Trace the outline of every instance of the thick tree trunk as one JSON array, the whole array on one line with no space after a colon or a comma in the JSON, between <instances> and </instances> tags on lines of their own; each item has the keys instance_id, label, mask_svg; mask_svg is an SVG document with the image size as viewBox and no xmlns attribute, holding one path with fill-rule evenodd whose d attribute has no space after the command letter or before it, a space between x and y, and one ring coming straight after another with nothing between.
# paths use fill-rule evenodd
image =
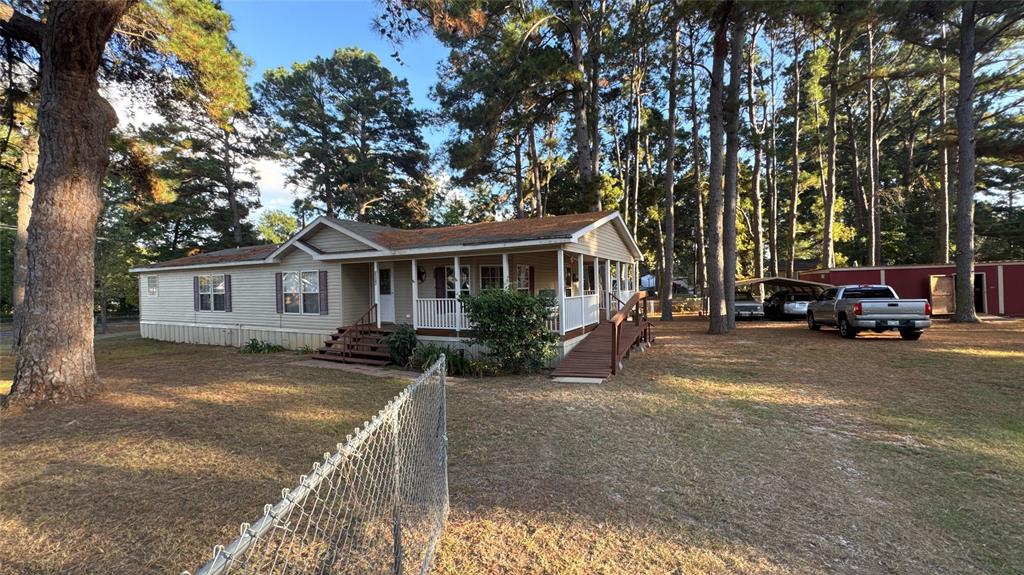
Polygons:
<instances>
[{"instance_id":1,"label":"thick tree trunk","mask_svg":"<svg viewBox=\"0 0 1024 575\"><path fill-rule=\"evenodd\" d=\"M38 158L38 137L34 130L24 136L20 159L15 239L14 240L14 267L12 281L12 303L13 309L12 348L16 348L20 337L28 271L28 255L27 250L30 220L35 189L34 181Z\"/></svg>"},{"instance_id":2,"label":"thick tree trunk","mask_svg":"<svg viewBox=\"0 0 1024 575\"><path fill-rule=\"evenodd\" d=\"M640 83L637 81L637 88L635 98L635 116L636 120L635 131L633 160L635 177L634 178L632 193L633 219L633 224L632 231L633 237L637 237L639 214L638 206L641 168L640 152L641 148L640 136L642 121L642 95L640 91Z\"/></svg>"},{"instance_id":3,"label":"thick tree trunk","mask_svg":"<svg viewBox=\"0 0 1024 575\"><path fill-rule=\"evenodd\" d=\"M514 141L515 183L516 207L516 219L522 219L525 217L525 203L522 152L522 141L521 136L517 134Z\"/></svg>"},{"instance_id":4,"label":"thick tree trunk","mask_svg":"<svg viewBox=\"0 0 1024 575\"><path fill-rule=\"evenodd\" d=\"M876 136L876 109L874 85L874 29L869 24L868 31L868 79L867 83L868 101L868 203L869 211L868 260L867 265L874 266L881 264L881 244L880 213L878 203L878 177L879 173Z\"/></svg>"},{"instance_id":5,"label":"thick tree trunk","mask_svg":"<svg viewBox=\"0 0 1024 575\"><path fill-rule=\"evenodd\" d=\"M606 6L606 0L600 0L598 4L598 11L588 28L588 71L589 79L588 102L589 107L588 112L590 139L591 174L596 175L600 173L601 139L601 131L600 127L601 111L600 86L601 77L600 59L602 51L603 36L602 31L605 24ZM602 210L600 193L596 193L596 210Z\"/></svg>"},{"instance_id":6,"label":"thick tree trunk","mask_svg":"<svg viewBox=\"0 0 1024 575\"><path fill-rule=\"evenodd\" d=\"M957 197L956 274L956 310L953 320L959 322L977 322L978 318L975 309L973 282L974 278L974 210L975 178L975 122L973 106L975 87L975 74L974 69L976 56L975 33L975 22L976 0L962 3L960 35L958 102L956 112L958 136L958 160L959 172Z\"/></svg>"},{"instance_id":7,"label":"thick tree trunk","mask_svg":"<svg viewBox=\"0 0 1024 575\"><path fill-rule=\"evenodd\" d=\"M118 119L112 107L98 92L97 71L107 42L128 5L128 0L53 3L37 47L40 54L39 159L35 196L28 240L28 278L24 310L24 322L17 351L14 380L7 402L22 404L65 401L89 396L100 387L93 354L94 252L96 225L102 202L100 188L109 161L107 140Z\"/></svg>"},{"instance_id":8,"label":"thick tree trunk","mask_svg":"<svg viewBox=\"0 0 1024 575\"><path fill-rule=\"evenodd\" d=\"M724 287L723 266L723 206L724 202L722 182L724 168L723 161L723 143L724 135L723 112L723 94L724 68L729 46L727 38L728 20L728 10L724 10L715 26L713 44L711 81L709 96L709 150L710 154L707 253L707 274L709 309L709 334L723 334L729 331Z\"/></svg>"},{"instance_id":9,"label":"thick tree trunk","mask_svg":"<svg viewBox=\"0 0 1024 575\"><path fill-rule=\"evenodd\" d=\"M828 171L825 188L824 214L822 248L822 262L824 267L831 268L835 266L834 238L833 229L835 218L837 149L838 76L841 55L842 37L841 31L836 25L831 53L829 71L829 103L827 132L828 142Z\"/></svg>"},{"instance_id":10,"label":"thick tree trunk","mask_svg":"<svg viewBox=\"0 0 1024 575\"><path fill-rule=\"evenodd\" d=\"M231 143L229 134L227 130L221 129L222 144L224 147L224 160L225 166L224 170L225 192L229 206L232 220L232 230L234 243L236 247L241 247L244 241L242 230L242 220L239 203L237 195L237 188L232 170L233 162Z\"/></svg>"},{"instance_id":11,"label":"thick tree trunk","mask_svg":"<svg viewBox=\"0 0 1024 575\"><path fill-rule=\"evenodd\" d=\"M572 84L571 98L573 109L574 133L577 156L577 169L580 180L585 186L589 186L593 178L588 116L587 112L588 100L585 79L587 75L584 60L582 25L582 1L574 0L568 26L571 46L571 58L575 71L575 79Z\"/></svg>"},{"instance_id":12,"label":"thick tree trunk","mask_svg":"<svg viewBox=\"0 0 1024 575\"><path fill-rule=\"evenodd\" d=\"M675 266L674 250L675 242L675 199L674 195L675 179L676 123L677 101L678 53L679 36L678 24L675 22L672 36L668 83L668 115L667 138L665 149L666 156L664 201L665 205L664 228L664 261L662 266L661 317L663 321L673 320L672 309L672 290Z\"/></svg>"},{"instance_id":13,"label":"thick tree trunk","mask_svg":"<svg viewBox=\"0 0 1024 575\"><path fill-rule=\"evenodd\" d=\"M779 277L778 216L778 168L777 145L777 118L776 95L775 45L774 38L769 36L769 45L770 87L770 103L771 107L770 116L770 165L768 169L768 187L769 199L768 212L769 216L768 231L769 242L770 272L772 277Z\"/></svg>"},{"instance_id":14,"label":"thick tree trunk","mask_svg":"<svg viewBox=\"0 0 1024 575\"><path fill-rule=\"evenodd\" d=\"M706 255L704 202L702 168L701 168L704 158L700 142L700 120L697 107L696 80L696 60L693 34L691 31L690 56L691 60L690 71L690 108L692 121L691 132L691 146L693 153L693 167L695 194L696 218L695 229L697 258L695 278L695 285L699 290L700 295L704 297L706 293L707 264Z\"/></svg>"},{"instance_id":15,"label":"thick tree trunk","mask_svg":"<svg viewBox=\"0 0 1024 575\"><path fill-rule=\"evenodd\" d=\"M764 123L758 124L756 115L757 97L754 87L754 58L756 47L756 30L752 36L747 57L747 102L751 144L753 148L753 165L751 177L750 195L752 207L751 230L754 241L754 249L753 260L755 277L764 277L764 245L763 206L761 186L761 173L764 156L763 149ZM758 289L763 297L763 285L759 284ZM762 107L762 116L767 115Z\"/></svg>"},{"instance_id":16,"label":"thick tree trunk","mask_svg":"<svg viewBox=\"0 0 1024 575\"><path fill-rule=\"evenodd\" d=\"M542 210L541 191L541 171L535 136L535 126L531 125L528 132L528 150L533 192L533 210L535 217L541 217L543 214Z\"/></svg>"},{"instance_id":17,"label":"thick tree trunk","mask_svg":"<svg viewBox=\"0 0 1024 575\"><path fill-rule=\"evenodd\" d=\"M950 168L949 155L949 147L946 136L946 129L948 114L948 109L945 42L943 42L943 49L940 54L939 101L939 127L941 167L940 180L940 189L936 209L936 238L933 259L936 263L949 263L950 259L949 225L950 207L949 172ZM942 24L942 39L946 40L946 25Z\"/></svg>"},{"instance_id":18,"label":"thick tree trunk","mask_svg":"<svg viewBox=\"0 0 1024 575\"><path fill-rule=\"evenodd\" d=\"M726 303L727 316L726 320L729 331L735 328L735 293L737 258L736 251L737 241L738 165L740 102L740 94L742 78L744 43L746 35L745 26L745 13L742 3L733 4L733 19L730 49L730 79L726 94L726 135L725 180L723 219L723 287Z\"/></svg>"},{"instance_id":19,"label":"thick tree trunk","mask_svg":"<svg viewBox=\"0 0 1024 575\"><path fill-rule=\"evenodd\" d=\"M800 155L799 150L800 128L800 93L801 89L800 54L802 43L794 23L792 40L794 53L793 62L794 77L793 82L794 88L793 115L794 123L793 127L792 164L792 184L788 216L788 248L787 277L795 278L795 267L797 224L797 210L799 202L800 176Z\"/></svg>"}]
</instances>

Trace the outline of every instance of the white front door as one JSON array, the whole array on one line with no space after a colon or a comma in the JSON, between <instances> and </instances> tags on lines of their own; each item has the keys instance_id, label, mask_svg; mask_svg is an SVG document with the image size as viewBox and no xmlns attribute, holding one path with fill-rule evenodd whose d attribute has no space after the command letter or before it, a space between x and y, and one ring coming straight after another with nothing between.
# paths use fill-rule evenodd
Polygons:
<instances>
[{"instance_id":1,"label":"white front door","mask_svg":"<svg viewBox=\"0 0 1024 575\"><path fill-rule=\"evenodd\" d=\"M380 321L386 323L394 323L395 319L393 269L393 263L380 263L378 271L379 305Z\"/></svg>"}]
</instances>

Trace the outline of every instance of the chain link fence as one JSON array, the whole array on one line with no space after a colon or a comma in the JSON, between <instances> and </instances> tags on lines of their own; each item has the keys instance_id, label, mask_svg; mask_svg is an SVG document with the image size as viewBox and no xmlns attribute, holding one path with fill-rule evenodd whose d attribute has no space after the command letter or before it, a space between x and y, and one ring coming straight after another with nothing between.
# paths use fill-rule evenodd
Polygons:
<instances>
[{"instance_id":1,"label":"chain link fence","mask_svg":"<svg viewBox=\"0 0 1024 575\"><path fill-rule=\"evenodd\" d=\"M195 575L250 574L311 574L322 575L427 573L448 513L445 358L442 354L438 361L392 400L380 412L337 446L335 453L325 453L323 461L315 463L310 474L301 476L296 488L282 490L282 499L275 505L265 505L263 516L253 524L242 523L239 537L229 545L215 547L212 559Z\"/></svg>"}]
</instances>

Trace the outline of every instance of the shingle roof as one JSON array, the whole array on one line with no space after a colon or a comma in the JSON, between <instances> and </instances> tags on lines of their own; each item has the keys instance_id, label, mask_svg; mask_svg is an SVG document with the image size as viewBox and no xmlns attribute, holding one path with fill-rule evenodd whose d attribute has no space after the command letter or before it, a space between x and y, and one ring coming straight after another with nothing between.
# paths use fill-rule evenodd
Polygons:
<instances>
[{"instance_id":1,"label":"shingle roof","mask_svg":"<svg viewBox=\"0 0 1024 575\"><path fill-rule=\"evenodd\" d=\"M366 237L389 249L397 250L401 249L439 247L563 238L568 238L581 229L613 213L609 211L488 222L445 227L404 230L385 228L374 237Z\"/></svg>"},{"instance_id":2,"label":"shingle roof","mask_svg":"<svg viewBox=\"0 0 1024 575\"><path fill-rule=\"evenodd\" d=\"M564 238L568 239L581 229L613 213L606 211L490 222L444 227L404 230L349 220L331 219L334 223L389 250L475 245ZM273 244L226 249L145 265L138 269L149 269L256 261L263 260L281 245Z\"/></svg>"},{"instance_id":3,"label":"shingle roof","mask_svg":"<svg viewBox=\"0 0 1024 575\"><path fill-rule=\"evenodd\" d=\"M212 252L198 254L150 264L141 267L148 269L186 266L241 262L262 260L272 253L277 248L279 244L269 244L225 249Z\"/></svg>"}]
</instances>

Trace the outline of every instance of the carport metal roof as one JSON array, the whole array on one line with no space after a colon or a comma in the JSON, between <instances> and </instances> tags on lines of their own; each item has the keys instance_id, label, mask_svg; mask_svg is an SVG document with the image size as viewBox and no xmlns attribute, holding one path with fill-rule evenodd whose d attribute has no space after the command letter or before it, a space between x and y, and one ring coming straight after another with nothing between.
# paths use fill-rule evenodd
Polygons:
<instances>
[{"instance_id":1,"label":"carport metal roof","mask_svg":"<svg viewBox=\"0 0 1024 575\"><path fill-rule=\"evenodd\" d=\"M767 284L791 287L805 287L823 289L834 287L832 284L823 283L784 277L768 277L764 278L753 278L737 281L736 288L762 284Z\"/></svg>"}]
</instances>

